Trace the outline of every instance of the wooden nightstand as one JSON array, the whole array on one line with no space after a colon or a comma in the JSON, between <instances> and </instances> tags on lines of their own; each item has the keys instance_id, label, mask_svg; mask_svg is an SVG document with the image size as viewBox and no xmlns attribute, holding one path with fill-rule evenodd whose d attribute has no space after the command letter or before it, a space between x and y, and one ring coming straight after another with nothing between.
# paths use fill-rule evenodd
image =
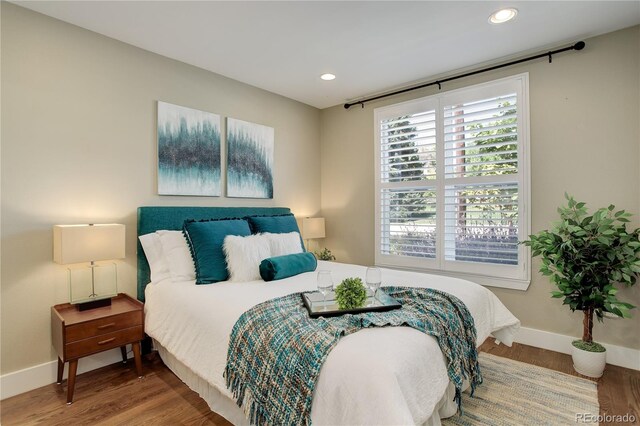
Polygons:
<instances>
[{"instance_id":1,"label":"wooden nightstand","mask_svg":"<svg viewBox=\"0 0 640 426\"><path fill-rule=\"evenodd\" d=\"M52 343L58 354L57 383L61 384L65 362L69 362L69 367L67 397L67 405L72 403L78 362L80 358L114 348L121 347L123 362L127 362L125 344L132 344L137 374L140 378L142 374L140 343L144 336L143 325L143 304L127 295L121 293L112 299L111 306L103 307L79 312L76 306L68 303L52 306L51 314Z\"/></svg>"}]
</instances>

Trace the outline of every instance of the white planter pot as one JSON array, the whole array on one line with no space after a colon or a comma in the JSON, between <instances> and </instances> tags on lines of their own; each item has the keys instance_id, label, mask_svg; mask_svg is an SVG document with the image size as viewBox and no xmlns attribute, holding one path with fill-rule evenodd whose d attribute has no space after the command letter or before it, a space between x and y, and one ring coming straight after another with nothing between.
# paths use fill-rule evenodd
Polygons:
<instances>
[{"instance_id":1,"label":"white planter pot","mask_svg":"<svg viewBox=\"0 0 640 426\"><path fill-rule=\"evenodd\" d=\"M572 345L572 354L573 364L575 371L587 377L598 378L602 376L606 365L606 352L590 352L580 349L579 349Z\"/></svg>"}]
</instances>

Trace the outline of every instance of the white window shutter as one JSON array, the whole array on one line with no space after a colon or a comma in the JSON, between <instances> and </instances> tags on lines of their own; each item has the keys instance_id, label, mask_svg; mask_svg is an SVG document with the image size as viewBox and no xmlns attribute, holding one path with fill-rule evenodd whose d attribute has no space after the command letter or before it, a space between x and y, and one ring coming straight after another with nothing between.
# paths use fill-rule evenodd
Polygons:
<instances>
[{"instance_id":1,"label":"white window shutter","mask_svg":"<svg viewBox=\"0 0 640 426\"><path fill-rule=\"evenodd\" d=\"M517 242L526 239L529 232L529 215L527 207L529 200L528 137L528 112L527 75L518 76L448 92L375 110L376 136L376 263L380 265L473 276L518 281L512 288L527 288L529 277L529 258L526 248Z\"/></svg>"},{"instance_id":2,"label":"white window shutter","mask_svg":"<svg viewBox=\"0 0 640 426\"><path fill-rule=\"evenodd\" d=\"M380 251L386 255L428 258L436 258L436 195L434 183L436 176L436 121L435 108L396 116L392 115L380 121L379 126L380 175L378 179L381 186L379 190L380 226Z\"/></svg>"},{"instance_id":3,"label":"white window shutter","mask_svg":"<svg viewBox=\"0 0 640 426\"><path fill-rule=\"evenodd\" d=\"M515 92L452 105L444 105L444 135L445 191L444 198L445 220L444 232L445 260L452 261L479 262L493 264L518 265L518 171L518 100Z\"/></svg>"}]
</instances>

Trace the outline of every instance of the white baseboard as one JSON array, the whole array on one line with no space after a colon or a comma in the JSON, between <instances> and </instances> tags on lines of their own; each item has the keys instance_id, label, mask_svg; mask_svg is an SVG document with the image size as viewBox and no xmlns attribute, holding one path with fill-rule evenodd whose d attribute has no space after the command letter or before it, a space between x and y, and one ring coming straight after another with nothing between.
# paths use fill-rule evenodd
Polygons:
<instances>
[{"instance_id":1,"label":"white baseboard","mask_svg":"<svg viewBox=\"0 0 640 426\"><path fill-rule=\"evenodd\" d=\"M515 342L567 354L571 354L571 342L577 339L576 337L568 336L540 330L525 327L521 327L514 340ZM610 364L636 370L640 370L640 350L613 345L604 343L607 351L606 362Z\"/></svg>"},{"instance_id":2,"label":"white baseboard","mask_svg":"<svg viewBox=\"0 0 640 426\"><path fill-rule=\"evenodd\" d=\"M55 360L0 376L0 399L2 400L56 382L57 376L57 360ZM118 348L82 358L78 362L78 367L77 374L81 374L89 371L122 361L121 350ZM68 374L68 363L65 363L64 379ZM128 353L128 357L131 358L132 354L130 350L130 345L127 345Z\"/></svg>"},{"instance_id":3,"label":"white baseboard","mask_svg":"<svg viewBox=\"0 0 640 426\"><path fill-rule=\"evenodd\" d=\"M52 361L0 376L0 399L5 399L55 382L57 373L57 361ZM570 354L571 344L575 337L568 336L530 328L521 327L514 340L516 342L562 353ZM640 350L605 344L607 351L607 363L640 371ZM121 361L121 354L119 348L80 359L78 366L78 374L80 374ZM68 375L68 363L65 367L64 379ZM132 355L130 349L129 359Z\"/></svg>"}]
</instances>

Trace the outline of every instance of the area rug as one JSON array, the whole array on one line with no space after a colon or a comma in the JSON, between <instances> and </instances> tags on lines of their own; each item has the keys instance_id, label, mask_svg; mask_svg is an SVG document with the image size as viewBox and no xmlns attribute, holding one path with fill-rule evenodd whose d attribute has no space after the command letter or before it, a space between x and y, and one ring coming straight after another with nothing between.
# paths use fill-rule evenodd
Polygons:
<instances>
[{"instance_id":1,"label":"area rug","mask_svg":"<svg viewBox=\"0 0 640 426\"><path fill-rule=\"evenodd\" d=\"M599 407L596 382L536 366L480 352L480 364L484 382L476 388L473 398L469 396L468 391L463 393L463 416L457 415L442 421L442 425L523 425L527 424L548 425L576 424L577 415L599 415Z\"/></svg>"}]
</instances>

